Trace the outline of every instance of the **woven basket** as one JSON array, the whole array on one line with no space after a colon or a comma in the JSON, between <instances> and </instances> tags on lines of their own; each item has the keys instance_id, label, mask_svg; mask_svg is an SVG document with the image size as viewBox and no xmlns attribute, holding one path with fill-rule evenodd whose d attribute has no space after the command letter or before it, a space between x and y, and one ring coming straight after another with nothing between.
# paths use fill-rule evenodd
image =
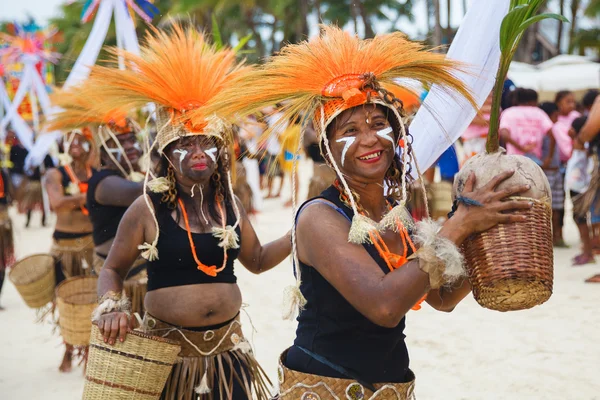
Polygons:
<instances>
[{"instance_id":1,"label":"woven basket","mask_svg":"<svg viewBox=\"0 0 600 400\"><path fill-rule=\"evenodd\" d=\"M475 299L482 306L489 309L501 311L511 311L527 309L546 302L552 294L553 284L553 249L552 242L551 209L549 204L538 200L526 198L534 204L530 210L515 212L527 216L526 222L499 225L483 233L472 237L462 246L465 256Z\"/></svg>"},{"instance_id":2,"label":"woven basket","mask_svg":"<svg viewBox=\"0 0 600 400\"><path fill-rule=\"evenodd\" d=\"M94 276L79 276L77 277L69 278L62 282L56 289L57 304L59 315L59 325L62 337L66 343L75 346L84 346L89 344L91 328L91 316L93 311L97 305L97 282L98 278Z\"/></svg>"},{"instance_id":3,"label":"woven basket","mask_svg":"<svg viewBox=\"0 0 600 400\"><path fill-rule=\"evenodd\" d=\"M431 183L429 187L430 195L430 208L431 218L435 220L442 218L446 218L448 214L452 209L452 183L443 181L439 182Z\"/></svg>"},{"instance_id":4,"label":"woven basket","mask_svg":"<svg viewBox=\"0 0 600 400\"><path fill-rule=\"evenodd\" d=\"M52 301L54 297L54 290L56 285L55 276L55 260L50 254L36 254L25 258L14 264L9 274L9 278L29 308L40 308Z\"/></svg>"},{"instance_id":5,"label":"woven basket","mask_svg":"<svg viewBox=\"0 0 600 400\"><path fill-rule=\"evenodd\" d=\"M159 399L177 356L181 348L176 342L158 337L154 337L135 331L129 332L124 342L118 341L112 346L104 342L99 329L94 325L92 329L83 399L88 400L103 400L107 399L122 400L150 400Z\"/></svg>"}]
</instances>

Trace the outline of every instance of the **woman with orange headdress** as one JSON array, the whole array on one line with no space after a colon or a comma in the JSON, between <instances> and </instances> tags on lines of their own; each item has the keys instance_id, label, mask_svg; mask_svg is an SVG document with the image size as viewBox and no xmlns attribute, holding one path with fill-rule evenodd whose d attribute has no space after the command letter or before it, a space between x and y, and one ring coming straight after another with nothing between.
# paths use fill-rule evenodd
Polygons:
<instances>
[{"instance_id":1,"label":"woman with orange headdress","mask_svg":"<svg viewBox=\"0 0 600 400\"><path fill-rule=\"evenodd\" d=\"M238 399L267 398L269 381L253 356L250 344L243 336L240 323L241 295L234 270L234 262L237 258L251 272L258 274L275 267L289 254L291 248L289 235L266 245L261 245L243 207L233 194L232 153L233 135L232 126L216 114L202 114L204 108L216 101L223 89L246 68L235 62L235 53L230 50L217 50L197 31L174 26L171 33L155 31L148 36L139 56L126 52L118 53L127 63L136 67L129 70L96 66L92 71L105 105L127 104L136 108L152 101L156 104L157 136L154 144L161 156L155 175L147 186L151 193L138 198L125 214L99 279L98 293L101 298L93 319L109 343L125 339L130 320L128 300L120 295L126 268L140 253L148 259L148 292L145 298L146 314L141 327L146 333L179 341L182 349L162 394L162 399L221 398ZM193 121L188 117L193 110L202 116Z\"/></svg>"},{"instance_id":2,"label":"woman with orange headdress","mask_svg":"<svg viewBox=\"0 0 600 400\"><path fill-rule=\"evenodd\" d=\"M314 40L286 47L261 69L241 76L214 107L227 114L249 113L268 104L287 100L283 115L286 120L306 111L313 117L323 156L337 173L337 181L317 197L302 205L296 215L294 250L297 285L287 290L291 311L300 308L295 344L282 355L279 371L280 399L405 399L413 397L414 379L404 338L405 314L424 298L434 308L448 312L471 291L465 279L459 246L472 233L485 230L499 223L524 220L510 210L530 208L529 202L501 201L508 196L523 191L526 187L514 187L500 191L494 190L509 174L500 175L483 189L473 191L475 176L469 178L455 215L441 226L430 220L413 225L406 209L408 185L412 179L412 139L405 125L402 102L389 92L397 78L414 78L426 84L437 84L468 98L469 94L453 73L459 66L442 55L424 51L420 44L410 42L399 32L362 41L334 27L324 27L322 35ZM391 190L386 194L384 184Z\"/></svg>"},{"instance_id":3,"label":"woman with orange headdress","mask_svg":"<svg viewBox=\"0 0 600 400\"><path fill-rule=\"evenodd\" d=\"M73 126L83 123L94 128L94 134L99 147L100 169L94 172L87 181L78 183L84 206L80 207L85 213L92 232L90 240L93 272L99 274L115 237L119 223L127 209L143 191L143 176L139 163L142 153L136 136L140 129L136 122L127 116L127 108L114 108L99 111L94 108L98 103L98 94L89 92L88 88L93 88L96 83L89 81L68 91L58 92L54 97L53 102L62 109L56 114L50 123L49 129L69 129ZM146 290L146 260L140 257L131 264L127 274L124 290L128 297L132 299L132 311L143 313L143 301ZM71 178L70 188L75 189L77 176Z\"/></svg>"},{"instance_id":4,"label":"woman with orange headdress","mask_svg":"<svg viewBox=\"0 0 600 400\"><path fill-rule=\"evenodd\" d=\"M57 217L53 235L53 242L51 253L55 259L56 281L57 285L67 278L93 274L92 264L94 244L92 238L92 225L89 218L89 214L85 206L87 186L89 180L95 171L92 167L93 157L92 135L88 128L68 130L63 139L63 152L60 157L63 165L47 171L44 177L44 186L48 195L50 208L55 212ZM73 346L66 344L66 350L59 368L60 372L67 372L71 370Z\"/></svg>"}]
</instances>

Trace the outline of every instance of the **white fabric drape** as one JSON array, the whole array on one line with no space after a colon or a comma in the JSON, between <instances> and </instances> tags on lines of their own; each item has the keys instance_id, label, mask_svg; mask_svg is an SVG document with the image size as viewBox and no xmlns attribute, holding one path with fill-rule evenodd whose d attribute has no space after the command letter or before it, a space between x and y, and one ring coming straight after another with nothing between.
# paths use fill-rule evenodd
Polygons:
<instances>
[{"instance_id":1,"label":"white fabric drape","mask_svg":"<svg viewBox=\"0 0 600 400\"><path fill-rule=\"evenodd\" d=\"M449 49L447 57L469 65L469 74L462 73L458 76L470 89L479 107L481 107L491 91L493 87L500 59L499 37L500 25L509 8L509 0L473 0ZM413 137L413 150L421 171L424 171L436 162L439 157L460 137L476 115L476 110L465 100L449 93L439 86L434 85L410 126L410 131Z\"/></svg>"}]
</instances>

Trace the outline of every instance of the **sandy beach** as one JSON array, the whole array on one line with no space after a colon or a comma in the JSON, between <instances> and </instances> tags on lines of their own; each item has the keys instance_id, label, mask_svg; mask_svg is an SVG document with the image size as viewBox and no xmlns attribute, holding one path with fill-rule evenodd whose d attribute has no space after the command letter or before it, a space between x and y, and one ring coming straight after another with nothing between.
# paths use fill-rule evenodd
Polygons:
<instances>
[{"instance_id":1,"label":"sandy beach","mask_svg":"<svg viewBox=\"0 0 600 400\"><path fill-rule=\"evenodd\" d=\"M425 304L422 310L410 312L407 317L407 341L411 357L411 365L417 376L417 398L427 400L534 399L545 400L558 399L589 400L600 399L600 285L584 284L584 279L600 271L600 264L573 268L569 261L577 252L579 244L575 225L569 221L565 237L572 248L555 251L555 288L553 296L546 304L527 311L502 313L482 309L470 296L450 314L436 312ZM26 307L8 278L2 293L1 303L7 310L0 312L0 398L8 400L34 399L57 400L81 399L84 381L82 367L75 367L71 373L63 374L57 372L63 349L61 339L49 324L35 324L35 311ZM292 343L296 324L281 319L282 288L292 283L292 265L288 260L275 269L260 276L251 275L238 264L236 270L246 305L243 319L246 334L252 339L258 359L275 382L278 354ZM14 224L18 258L35 253L46 252L50 249L53 217L49 219L49 228L39 228L39 215L34 215L31 228L24 230L24 218L11 210ZM263 242L275 239L291 227L291 210L282 206L289 189L284 188L284 199L265 201L263 211L254 220L255 229Z\"/></svg>"}]
</instances>

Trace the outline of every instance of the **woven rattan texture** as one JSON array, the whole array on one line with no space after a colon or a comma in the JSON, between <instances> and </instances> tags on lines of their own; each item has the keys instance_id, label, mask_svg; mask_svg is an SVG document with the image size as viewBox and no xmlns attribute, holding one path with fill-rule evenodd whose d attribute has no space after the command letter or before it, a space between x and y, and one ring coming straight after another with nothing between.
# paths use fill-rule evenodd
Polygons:
<instances>
[{"instance_id":1,"label":"woven rattan texture","mask_svg":"<svg viewBox=\"0 0 600 400\"><path fill-rule=\"evenodd\" d=\"M168 377L180 351L180 346L175 342L158 337L154 337L135 331L130 331L124 342L117 342L112 346L104 342L98 327L93 326L91 336L83 399L88 400L150 400L159 399Z\"/></svg>"},{"instance_id":2,"label":"woven rattan texture","mask_svg":"<svg viewBox=\"0 0 600 400\"><path fill-rule=\"evenodd\" d=\"M97 282L98 278L94 276L78 276L80 277L69 278L61 283L56 289L56 299L59 316L59 325L62 336L65 342L74 346L84 346L88 345L92 326L91 321L91 315L93 311L97 306Z\"/></svg>"},{"instance_id":3,"label":"woven rattan texture","mask_svg":"<svg viewBox=\"0 0 600 400\"><path fill-rule=\"evenodd\" d=\"M55 261L51 255L47 254L36 254L25 258L14 264L8 276L29 308L40 308L52 301L54 297L55 281L55 271L54 267Z\"/></svg>"},{"instance_id":4,"label":"woven rattan texture","mask_svg":"<svg viewBox=\"0 0 600 400\"><path fill-rule=\"evenodd\" d=\"M530 210L517 212L527 216L527 222L499 225L481 234L476 235L466 242L463 247L475 299L482 306L489 309L501 311L510 311L527 309L546 302L552 294L553 284L553 256L551 210L549 204L533 199L526 199L533 202L533 206Z\"/></svg>"}]
</instances>

